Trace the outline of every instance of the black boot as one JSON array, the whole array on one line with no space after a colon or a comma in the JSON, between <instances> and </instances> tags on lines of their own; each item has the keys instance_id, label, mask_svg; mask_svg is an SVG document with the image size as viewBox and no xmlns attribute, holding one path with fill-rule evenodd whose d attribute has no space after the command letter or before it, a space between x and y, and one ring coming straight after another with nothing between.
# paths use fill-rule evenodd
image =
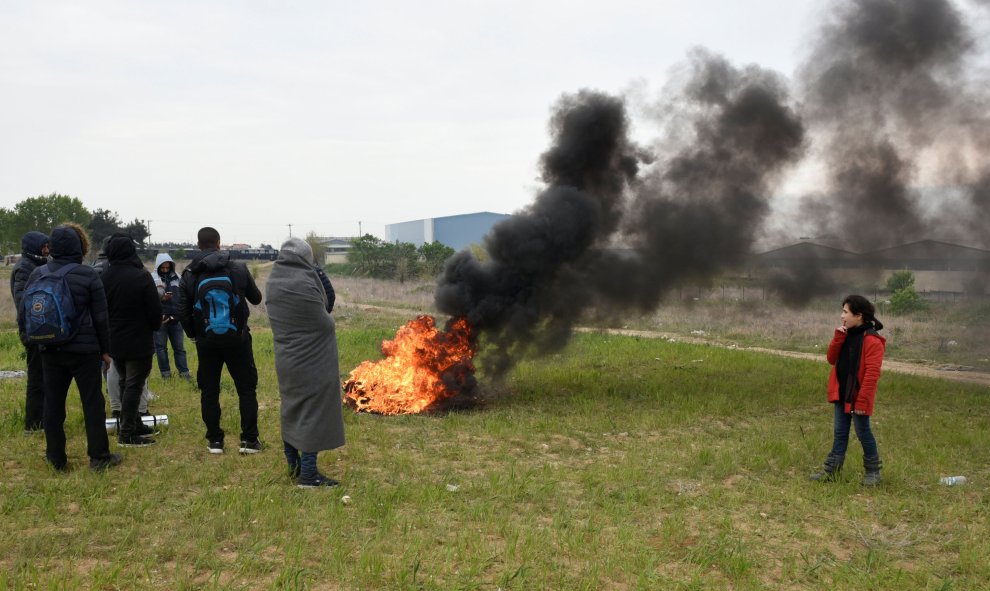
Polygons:
<instances>
[{"instance_id":1,"label":"black boot","mask_svg":"<svg viewBox=\"0 0 990 591\"><path fill-rule=\"evenodd\" d=\"M882 462L879 457L874 457L870 458L864 457L864 466L866 473L862 485L871 487L879 485L881 481L880 471L882 467Z\"/></svg>"},{"instance_id":2,"label":"black boot","mask_svg":"<svg viewBox=\"0 0 990 591\"><path fill-rule=\"evenodd\" d=\"M810 476L810 479L816 481L833 481L841 470L844 460L844 456L837 456L829 454L824 463L822 471L815 473Z\"/></svg>"}]
</instances>

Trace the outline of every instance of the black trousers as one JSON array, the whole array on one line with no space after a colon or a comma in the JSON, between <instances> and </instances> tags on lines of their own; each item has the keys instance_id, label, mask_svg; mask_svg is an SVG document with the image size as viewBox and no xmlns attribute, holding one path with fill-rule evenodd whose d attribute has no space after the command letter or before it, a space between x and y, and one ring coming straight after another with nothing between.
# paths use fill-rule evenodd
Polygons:
<instances>
[{"instance_id":1,"label":"black trousers","mask_svg":"<svg viewBox=\"0 0 990 591\"><path fill-rule=\"evenodd\" d=\"M206 427L206 438L211 441L224 441L224 432L221 427L220 386L221 372L225 364L233 380L239 400L239 406L241 430L240 439L244 441L254 441L258 439L258 405L257 396L258 372L254 361L251 336L248 332L242 341L235 346L215 348L201 346L197 341L198 364L197 380L201 393L201 414Z\"/></svg>"},{"instance_id":2,"label":"black trousers","mask_svg":"<svg viewBox=\"0 0 990 591\"><path fill-rule=\"evenodd\" d=\"M146 357L135 359L114 359L113 362L116 370L119 375L119 386L121 394L121 412L119 436L122 440L132 437L139 421L139 405L145 382L150 374L152 367L152 354Z\"/></svg>"},{"instance_id":3,"label":"black trousers","mask_svg":"<svg viewBox=\"0 0 990 591\"><path fill-rule=\"evenodd\" d=\"M25 412L25 430L32 430L41 429L43 425L44 401L45 397L44 388L44 374L42 356L39 345L25 345L27 364L27 382Z\"/></svg>"},{"instance_id":4,"label":"black trousers","mask_svg":"<svg viewBox=\"0 0 990 591\"><path fill-rule=\"evenodd\" d=\"M44 425L46 440L46 458L56 468L64 467L67 462L64 425L66 416L66 401L71 381L75 381L80 394L87 438L87 454L92 459L103 459L109 455L109 442L106 430L105 402L102 390L102 357L97 353L81 354L44 351L41 355L43 364L45 396L44 401Z\"/></svg>"}]
</instances>

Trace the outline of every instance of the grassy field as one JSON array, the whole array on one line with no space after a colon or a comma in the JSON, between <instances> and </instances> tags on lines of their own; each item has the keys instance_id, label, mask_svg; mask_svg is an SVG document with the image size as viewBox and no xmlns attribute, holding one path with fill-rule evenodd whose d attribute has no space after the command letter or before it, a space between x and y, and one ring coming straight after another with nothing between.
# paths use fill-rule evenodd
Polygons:
<instances>
[{"instance_id":1,"label":"grassy field","mask_svg":"<svg viewBox=\"0 0 990 591\"><path fill-rule=\"evenodd\" d=\"M168 414L171 425L152 449L123 449L124 464L102 476L86 470L85 441L77 394L70 393L67 426L71 472L55 475L43 464L44 438L22 436L24 379L0 379L0 589L699 589L989 589L990 392L985 387L893 374L883 376L874 426L886 466L879 489L862 489L861 449L854 439L841 481L823 485L806 480L831 446L831 407L823 402L827 365L720 347L590 333L577 335L565 352L519 365L502 384L481 379L484 403L473 409L432 416L385 417L345 413L347 446L320 456L321 470L343 482L339 489L298 491L285 474L278 432L278 397L271 338L262 305L252 318L259 385L261 437L270 447L259 456L208 455L194 385L152 377L153 412ZM836 316L827 305L777 317L769 306L747 303L670 306L626 324L686 334L699 330L712 340L814 351L825 344ZM376 355L379 342L419 311L430 311L429 285L335 279L341 364L345 371ZM961 307L939 309L937 317L884 321L903 330L900 351L926 359L936 332L984 326L981 314ZM24 364L5 301L0 293L0 369L20 369ZM229 434L239 432L233 382L224 377L223 424ZM981 360L983 337L974 329L966 355ZM940 487L939 476L966 474L964 486ZM961 345L944 353L958 361ZM253 269L263 283L266 268Z\"/></svg>"},{"instance_id":2,"label":"grassy field","mask_svg":"<svg viewBox=\"0 0 990 591\"><path fill-rule=\"evenodd\" d=\"M184 382L152 378L153 411L169 414L171 425L154 448L124 451L125 463L104 476L85 469L85 442L77 396L70 396L68 427L71 473L52 474L42 462L43 438L22 436L23 380L0 380L0 589L848 589L990 589L988 501L990 414L986 388L891 374L884 376L874 425L886 467L880 489L861 488L860 448L854 440L843 480L823 485L806 480L830 447L831 408L823 402L826 365L721 348L594 334L579 334L564 353L522 364L504 384L482 383L488 401L479 408L436 416L384 417L346 413L347 446L320 456L321 468L344 484L330 491L301 491L290 484L278 444L278 402L270 332L255 330L255 353L260 372L261 433L270 448L258 456L207 455L195 388ZM375 356L379 340L392 335L398 319L388 315L343 311L338 332L344 369ZM21 365L15 334L0 334L0 369ZM237 433L236 399L224 378L224 428ZM939 476L965 473L970 483L953 489L937 485Z\"/></svg>"}]
</instances>

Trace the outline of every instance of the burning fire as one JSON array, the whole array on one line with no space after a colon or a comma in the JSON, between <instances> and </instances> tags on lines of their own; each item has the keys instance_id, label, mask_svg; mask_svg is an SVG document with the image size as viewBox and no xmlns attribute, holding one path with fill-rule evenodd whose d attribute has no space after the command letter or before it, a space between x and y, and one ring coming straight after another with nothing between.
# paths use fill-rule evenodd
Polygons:
<instances>
[{"instance_id":1,"label":"burning fire","mask_svg":"<svg viewBox=\"0 0 990 591\"><path fill-rule=\"evenodd\" d=\"M352 371L344 386L345 403L359 411L370 412L388 415L420 413L434 405L471 389L474 384L472 357L475 351L471 338L471 328L464 317L448 322L448 329L444 332L436 328L434 318L424 314L409 322L398 330L394 339L382 341L381 349L385 358L377 362L365 361Z\"/></svg>"}]
</instances>

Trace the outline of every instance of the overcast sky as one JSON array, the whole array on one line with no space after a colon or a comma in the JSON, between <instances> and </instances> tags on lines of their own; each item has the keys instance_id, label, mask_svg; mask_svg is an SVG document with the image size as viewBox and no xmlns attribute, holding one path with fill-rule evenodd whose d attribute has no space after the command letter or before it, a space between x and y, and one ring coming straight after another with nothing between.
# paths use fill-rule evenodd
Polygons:
<instances>
[{"instance_id":1,"label":"overcast sky","mask_svg":"<svg viewBox=\"0 0 990 591\"><path fill-rule=\"evenodd\" d=\"M511 213L529 204L539 186L537 161L548 145L547 120L559 96L587 87L619 94L632 88L658 90L692 47L705 46L739 65L754 63L791 75L802 57L822 3L808 0L676 0L585 2L575 1L350 2L308 1L284 2L173 0L162 2L4 0L0 6L0 205L9 207L26 198L55 192L80 198L87 207L115 210L123 220L148 219L154 241L193 241L199 226L218 227L225 242L280 243L289 233L352 236L361 231L384 237L385 223L479 211Z\"/></svg>"}]
</instances>

